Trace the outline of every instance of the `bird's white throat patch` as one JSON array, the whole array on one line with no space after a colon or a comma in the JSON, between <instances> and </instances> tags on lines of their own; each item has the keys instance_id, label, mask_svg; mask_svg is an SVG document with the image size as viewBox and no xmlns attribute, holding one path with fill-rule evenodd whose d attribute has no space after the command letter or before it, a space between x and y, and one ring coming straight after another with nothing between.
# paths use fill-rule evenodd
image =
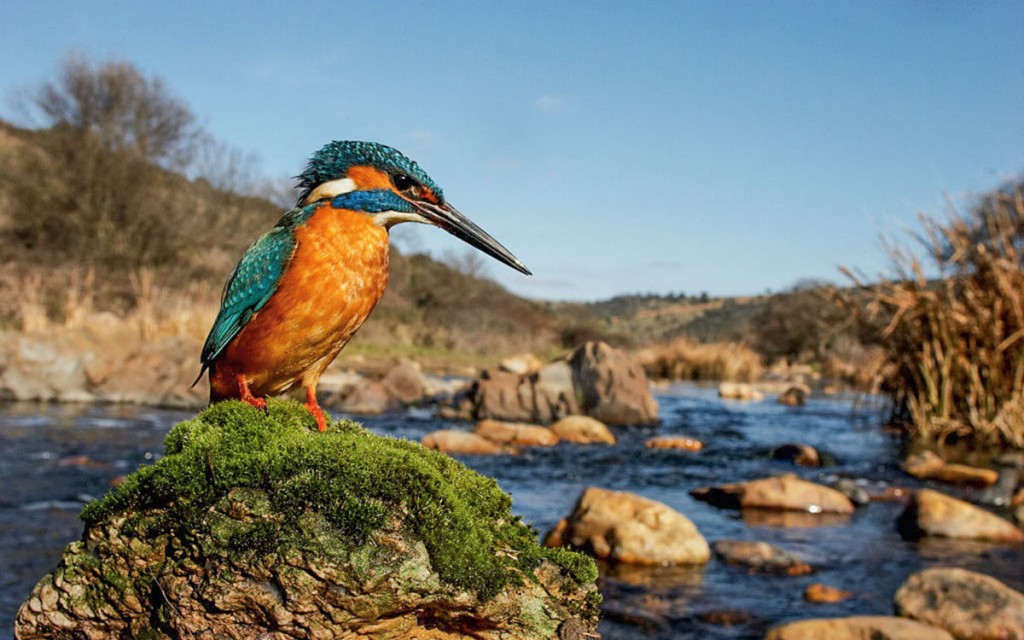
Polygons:
<instances>
[{"instance_id":1,"label":"bird's white throat patch","mask_svg":"<svg viewBox=\"0 0 1024 640\"><path fill-rule=\"evenodd\" d=\"M404 222L413 222L429 224L431 223L420 214L415 212L385 211L373 215L373 222L379 226L389 229L396 224Z\"/></svg>"},{"instance_id":2,"label":"bird's white throat patch","mask_svg":"<svg viewBox=\"0 0 1024 640\"><path fill-rule=\"evenodd\" d=\"M356 184L351 178L341 178L340 179L330 180L319 185L306 197L306 203L311 203L326 199L332 199L340 195L352 192L356 189Z\"/></svg>"}]
</instances>

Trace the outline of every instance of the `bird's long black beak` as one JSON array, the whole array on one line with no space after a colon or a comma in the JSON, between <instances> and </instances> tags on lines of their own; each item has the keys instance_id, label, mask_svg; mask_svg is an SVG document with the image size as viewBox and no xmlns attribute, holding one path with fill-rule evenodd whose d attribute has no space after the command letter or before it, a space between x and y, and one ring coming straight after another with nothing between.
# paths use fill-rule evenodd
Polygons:
<instances>
[{"instance_id":1,"label":"bird's long black beak","mask_svg":"<svg viewBox=\"0 0 1024 640\"><path fill-rule=\"evenodd\" d=\"M491 236L449 204L438 205L421 201L413 203L429 223L439 227L503 263L527 275L532 275L531 271L507 249Z\"/></svg>"}]
</instances>

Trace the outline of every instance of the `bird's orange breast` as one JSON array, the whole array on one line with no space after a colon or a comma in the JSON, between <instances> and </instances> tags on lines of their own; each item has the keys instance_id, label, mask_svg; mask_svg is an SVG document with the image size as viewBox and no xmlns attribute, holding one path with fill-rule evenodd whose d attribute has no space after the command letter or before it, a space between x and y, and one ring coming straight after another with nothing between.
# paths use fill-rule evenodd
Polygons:
<instances>
[{"instance_id":1,"label":"bird's orange breast","mask_svg":"<svg viewBox=\"0 0 1024 640\"><path fill-rule=\"evenodd\" d=\"M296 250L274 293L267 303L248 323L217 360L211 382L215 396L229 397L237 395L237 375L244 376L255 396L280 393L298 384L304 387L312 386L345 344L364 322L383 294L388 281L388 232L374 223L369 215L323 205L296 232Z\"/></svg>"}]
</instances>

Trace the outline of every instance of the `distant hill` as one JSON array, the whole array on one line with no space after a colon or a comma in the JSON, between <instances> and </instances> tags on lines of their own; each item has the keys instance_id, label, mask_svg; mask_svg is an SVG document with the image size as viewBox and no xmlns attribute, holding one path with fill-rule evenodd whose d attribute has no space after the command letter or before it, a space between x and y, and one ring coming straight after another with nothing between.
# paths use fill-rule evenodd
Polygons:
<instances>
[{"instance_id":1,"label":"distant hill","mask_svg":"<svg viewBox=\"0 0 1024 640\"><path fill-rule=\"evenodd\" d=\"M783 309L782 296L724 297L636 294L590 303L538 302L516 296L495 282L475 274L472 265L442 262L422 254L406 254L393 249L388 290L376 311L345 353L351 356L384 357L410 356L425 361L480 363L516 352L530 351L550 358L587 339L602 339L623 347L640 347L684 337L698 342L737 341L758 348L760 322L771 305ZM282 207L260 198L224 191L202 178L192 179L161 169L149 174L162 198L160 216L173 220L174 246L167 248L167 258L142 267L127 261L104 261L102 251L89 255L38 247L24 241L12 224L15 211L17 181L0 180L0 327L18 327L25 285L30 282L35 296L57 323L69 313L68 305L84 297L92 310L126 313L142 303L216 308L222 284L245 249L283 213ZM46 152L46 131L28 131L0 121L0 171L15 170L30 158L36 163L30 187L62 179L61 167ZM83 292L80 274L91 269L96 277ZM131 243L137 239L130 236L109 242Z\"/></svg>"},{"instance_id":2,"label":"distant hill","mask_svg":"<svg viewBox=\"0 0 1024 640\"><path fill-rule=\"evenodd\" d=\"M591 326L593 331L615 341L632 346L641 346L652 343L665 342L681 337L703 342L727 340L749 342L752 320L764 311L766 297L712 298L706 295L696 296L637 294L614 297L608 300L588 303L549 303L549 309L559 317L574 318L577 323Z\"/></svg>"}]
</instances>

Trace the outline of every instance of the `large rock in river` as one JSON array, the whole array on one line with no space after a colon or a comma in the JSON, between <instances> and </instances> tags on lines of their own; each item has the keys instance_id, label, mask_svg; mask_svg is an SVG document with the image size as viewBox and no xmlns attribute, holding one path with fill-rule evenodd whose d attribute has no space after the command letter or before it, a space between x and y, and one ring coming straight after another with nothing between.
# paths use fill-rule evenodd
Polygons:
<instances>
[{"instance_id":1,"label":"large rock in river","mask_svg":"<svg viewBox=\"0 0 1024 640\"><path fill-rule=\"evenodd\" d=\"M651 424L658 421L658 406L652 395L642 366L624 353L601 342L589 342L579 347L565 359L554 361L533 372L521 375L501 370L486 370L474 383L470 391L473 417L483 419L548 424L570 415L584 414L610 425Z\"/></svg>"},{"instance_id":2,"label":"large rock in river","mask_svg":"<svg viewBox=\"0 0 1024 640\"><path fill-rule=\"evenodd\" d=\"M912 620L891 616L853 616L842 618L831 618L802 620L781 625L770 630L764 640L953 640L953 636L943 630Z\"/></svg>"},{"instance_id":3,"label":"large rock in river","mask_svg":"<svg viewBox=\"0 0 1024 640\"><path fill-rule=\"evenodd\" d=\"M572 369L583 412L607 424L652 424L658 422L658 406L651 393L645 373L640 363L603 342L588 342L577 348L567 359Z\"/></svg>"},{"instance_id":4,"label":"large rock in river","mask_svg":"<svg viewBox=\"0 0 1024 640\"><path fill-rule=\"evenodd\" d=\"M681 564L704 564L710 559L710 549L706 540L687 517L662 503L633 494L590 487L583 492L570 516L560 521L548 535L545 544L556 547L567 545L589 551L599 558L627 564L650 565Z\"/></svg>"},{"instance_id":5,"label":"large rock in river","mask_svg":"<svg viewBox=\"0 0 1024 640\"><path fill-rule=\"evenodd\" d=\"M854 507L852 502L844 495L834 489L801 479L794 474L785 474L781 476L765 478L744 482L696 489L690 492L696 498L724 508L758 509L803 511L816 514L828 513L841 514L853 513Z\"/></svg>"},{"instance_id":6,"label":"large rock in river","mask_svg":"<svg viewBox=\"0 0 1024 640\"><path fill-rule=\"evenodd\" d=\"M539 548L532 530L509 513L511 499L493 482L450 458L412 443L376 436L349 422L333 422L326 433L317 433L308 412L295 402L271 401L269 416L239 402L224 402L175 427L166 438L164 458L130 476L118 489L85 509L83 540L68 545L56 571L42 579L17 614L17 638L332 638L348 637L525 639L578 637L595 629L597 614L596 572L592 560L565 550Z\"/></svg>"},{"instance_id":7,"label":"large rock in river","mask_svg":"<svg viewBox=\"0 0 1024 640\"><path fill-rule=\"evenodd\" d=\"M907 506L898 519L898 526L901 533L907 539L917 539L927 536L935 536L959 539L972 539L1006 543L1024 543L1024 532L1008 520L979 507L940 492L928 489L920 489L914 493Z\"/></svg>"},{"instance_id":8,"label":"large rock in river","mask_svg":"<svg viewBox=\"0 0 1024 640\"><path fill-rule=\"evenodd\" d=\"M1024 640L1024 595L992 577L958 568L935 567L912 574L895 594L895 607L898 614L947 630L957 638L969 638L979 640Z\"/></svg>"}]
</instances>

